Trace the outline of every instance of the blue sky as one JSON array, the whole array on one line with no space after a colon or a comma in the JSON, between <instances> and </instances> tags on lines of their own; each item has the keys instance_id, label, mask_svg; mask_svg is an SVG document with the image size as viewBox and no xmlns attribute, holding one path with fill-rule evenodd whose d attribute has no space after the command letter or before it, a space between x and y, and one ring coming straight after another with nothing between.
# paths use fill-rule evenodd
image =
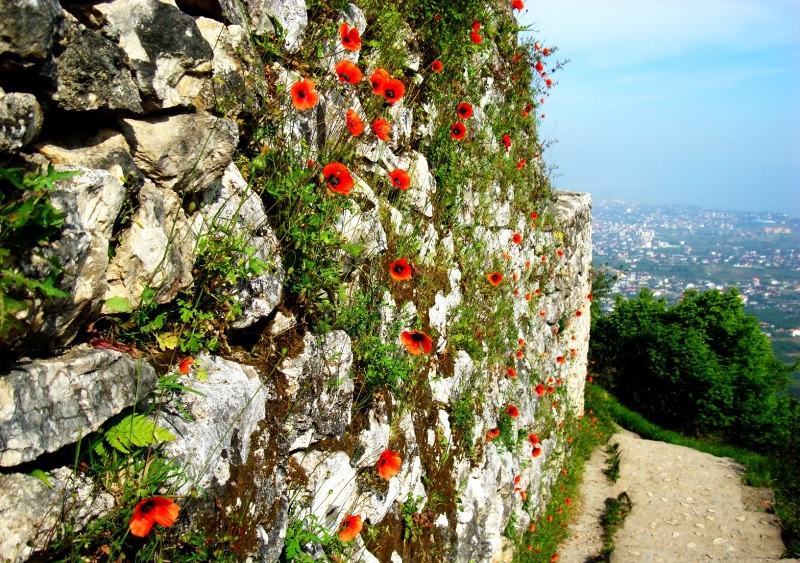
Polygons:
<instances>
[{"instance_id":1,"label":"blue sky","mask_svg":"<svg viewBox=\"0 0 800 563\"><path fill-rule=\"evenodd\" d=\"M539 131L542 139L558 141L544 155L547 162L559 166L553 183L560 189L587 191L598 197L660 203L678 203L728 210L781 211L800 218L800 0L526 0L527 11L518 19L536 30L532 35L544 46L557 46L556 59L572 61L552 76L557 83L542 109L546 116Z\"/></svg>"}]
</instances>

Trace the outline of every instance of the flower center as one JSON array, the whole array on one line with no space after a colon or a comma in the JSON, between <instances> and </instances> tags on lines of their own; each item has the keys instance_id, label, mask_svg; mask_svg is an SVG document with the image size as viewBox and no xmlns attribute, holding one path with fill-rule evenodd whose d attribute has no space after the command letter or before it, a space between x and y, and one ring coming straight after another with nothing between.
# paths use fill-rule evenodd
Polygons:
<instances>
[{"instance_id":1,"label":"flower center","mask_svg":"<svg viewBox=\"0 0 800 563\"><path fill-rule=\"evenodd\" d=\"M150 500L149 500L143 504L140 509L141 512L145 514L149 513L151 511L155 508L155 504Z\"/></svg>"},{"instance_id":2,"label":"flower center","mask_svg":"<svg viewBox=\"0 0 800 563\"><path fill-rule=\"evenodd\" d=\"M424 337L421 333L411 334L411 338L414 342L418 343L422 343L424 341Z\"/></svg>"},{"instance_id":3,"label":"flower center","mask_svg":"<svg viewBox=\"0 0 800 563\"><path fill-rule=\"evenodd\" d=\"M303 99L307 96L306 95L305 91L302 91L302 90L298 92L298 97L302 99Z\"/></svg>"},{"instance_id":4,"label":"flower center","mask_svg":"<svg viewBox=\"0 0 800 563\"><path fill-rule=\"evenodd\" d=\"M350 76L346 73L341 73L340 76L345 82L350 82Z\"/></svg>"},{"instance_id":5,"label":"flower center","mask_svg":"<svg viewBox=\"0 0 800 563\"><path fill-rule=\"evenodd\" d=\"M389 98L393 98L395 95L395 94L393 89L387 89L385 92L387 97Z\"/></svg>"},{"instance_id":6,"label":"flower center","mask_svg":"<svg viewBox=\"0 0 800 563\"><path fill-rule=\"evenodd\" d=\"M403 266L401 265L396 265L394 268L394 272L398 274L402 274L404 270Z\"/></svg>"},{"instance_id":7,"label":"flower center","mask_svg":"<svg viewBox=\"0 0 800 563\"><path fill-rule=\"evenodd\" d=\"M401 181L399 177L397 177L393 179L393 183L397 186L399 187L401 185ZM399 267L401 272L402 271L402 267L397 266Z\"/></svg>"},{"instance_id":8,"label":"flower center","mask_svg":"<svg viewBox=\"0 0 800 563\"><path fill-rule=\"evenodd\" d=\"M341 183L341 179L339 178L335 175L330 175L327 179L328 183L334 187L336 187Z\"/></svg>"}]
</instances>

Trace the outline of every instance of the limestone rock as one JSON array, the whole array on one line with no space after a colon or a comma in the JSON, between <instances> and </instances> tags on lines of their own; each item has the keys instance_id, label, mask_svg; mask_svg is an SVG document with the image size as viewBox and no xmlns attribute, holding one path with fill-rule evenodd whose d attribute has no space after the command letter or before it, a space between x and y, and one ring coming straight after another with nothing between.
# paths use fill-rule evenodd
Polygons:
<instances>
[{"instance_id":1,"label":"limestone rock","mask_svg":"<svg viewBox=\"0 0 800 563\"><path fill-rule=\"evenodd\" d=\"M37 300L33 311L25 318L20 318L29 328L28 341L52 348L66 345L73 339L80 326L92 313L97 312L106 289L106 273L108 265L108 247L114 223L123 203L125 190L119 179L107 171L79 168L80 175L59 182L51 193L51 204L65 215L60 238L55 239L44 251L44 259L34 256L29 264L24 265L26 275L35 279L44 279L53 268L48 259L56 259L63 269L57 287L71 294L72 298L49 298L41 302Z\"/></svg>"},{"instance_id":2,"label":"limestone rock","mask_svg":"<svg viewBox=\"0 0 800 563\"><path fill-rule=\"evenodd\" d=\"M354 385L349 373L353 360L349 336L343 331L335 331L317 336L307 332L303 339L304 349L299 355L282 361L277 370L287 379L285 389L294 406L286 421L283 450L287 452L308 447L312 443L326 437L340 437L350 422Z\"/></svg>"},{"instance_id":3,"label":"limestone rock","mask_svg":"<svg viewBox=\"0 0 800 563\"><path fill-rule=\"evenodd\" d=\"M427 160L423 154L415 151L412 151L400 157L400 167L404 169L408 172L411 179L411 185L407 191L407 196L412 207L427 217L433 217L432 197L436 192L436 182L430 171Z\"/></svg>"},{"instance_id":4,"label":"limestone rock","mask_svg":"<svg viewBox=\"0 0 800 563\"><path fill-rule=\"evenodd\" d=\"M183 13L173 4L156 0L114 0L95 5L94 9L104 16L107 24L103 31L106 35L118 36L119 45L128 56L134 79L141 93L143 106L146 112L178 106L188 106L200 92L204 82L211 77L213 52L210 46L202 36L192 17Z\"/></svg>"},{"instance_id":5,"label":"limestone rock","mask_svg":"<svg viewBox=\"0 0 800 563\"><path fill-rule=\"evenodd\" d=\"M85 348L75 348L61 356L19 364L0 378L0 466L9 467L32 460L44 452L53 452L96 430L109 418L142 398L155 388L156 378L153 368L148 364L116 351Z\"/></svg>"},{"instance_id":6,"label":"limestone rock","mask_svg":"<svg viewBox=\"0 0 800 563\"><path fill-rule=\"evenodd\" d=\"M120 46L103 37L100 33L84 28L70 19L67 24L68 36L66 47L54 57L53 71L55 80L54 89L50 94L53 102L60 109L68 111L80 111L103 110L141 113L143 109L139 91L131 75L128 57Z\"/></svg>"},{"instance_id":7,"label":"limestone rock","mask_svg":"<svg viewBox=\"0 0 800 563\"><path fill-rule=\"evenodd\" d=\"M24 93L6 93L0 88L0 154L15 151L27 145L37 137L43 124L43 113L36 99L32 94Z\"/></svg>"},{"instance_id":8,"label":"limestone rock","mask_svg":"<svg viewBox=\"0 0 800 563\"><path fill-rule=\"evenodd\" d=\"M34 144L33 148L41 154L50 162L55 165L78 166L106 170L119 177L123 177L130 183L140 186L144 179L130 153L130 148L120 132L112 129L101 129L97 131L84 131Z\"/></svg>"},{"instance_id":9,"label":"limestone rock","mask_svg":"<svg viewBox=\"0 0 800 563\"><path fill-rule=\"evenodd\" d=\"M63 467L49 473L48 478L51 488L38 478L16 473L0 475L0 561L25 562L37 548L43 548L50 541L70 529L75 532L81 531L91 519L108 513L114 507L114 497L108 493L98 492L89 479L82 475L77 475L70 469Z\"/></svg>"},{"instance_id":10,"label":"limestone rock","mask_svg":"<svg viewBox=\"0 0 800 563\"><path fill-rule=\"evenodd\" d=\"M347 243L362 246L364 251L358 256L368 257L376 255L387 249L387 242L386 235L381 224L377 209L363 212L344 209L336 220L336 228Z\"/></svg>"},{"instance_id":11,"label":"limestone rock","mask_svg":"<svg viewBox=\"0 0 800 563\"><path fill-rule=\"evenodd\" d=\"M306 470L308 478L301 493L310 501L306 508L300 514L304 516L313 514L321 525L328 527L332 531L336 530L344 517L354 505L356 500L356 474L347 455L343 452L330 452L314 451L306 453L296 453L292 457L298 464Z\"/></svg>"},{"instance_id":12,"label":"limestone rock","mask_svg":"<svg viewBox=\"0 0 800 563\"><path fill-rule=\"evenodd\" d=\"M179 403L195 420L187 421L178 410L161 411L158 422L177 436L179 440L168 442L163 450L184 469L190 482L181 485L180 492L187 492L192 484L206 489L214 483L224 484L229 480L231 463L245 463L250 455L250 438L257 425L265 416L265 405L269 396L267 388L263 385L255 368L213 356L203 354L195 357L195 368L201 367L207 371L206 381L202 382L191 375L180 382L202 394L187 392L179 396Z\"/></svg>"},{"instance_id":13,"label":"limestone rock","mask_svg":"<svg viewBox=\"0 0 800 563\"><path fill-rule=\"evenodd\" d=\"M46 59L54 42L55 36L63 17L63 12L57 0L4 0L0 14L0 72L16 71L28 68Z\"/></svg>"},{"instance_id":14,"label":"limestone rock","mask_svg":"<svg viewBox=\"0 0 800 563\"><path fill-rule=\"evenodd\" d=\"M160 187L180 191L194 191L205 190L215 180L221 177L230 162L238 141L238 129L235 121L215 117L205 114L200 115L183 114L179 115L155 117L142 120L124 119L121 124L123 134L133 150L134 161L144 174Z\"/></svg>"},{"instance_id":15,"label":"limestone rock","mask_svg":"<svg viewBox=\"0 0 800 563\"><path fill-rule=\"evenodd\" d=\"M232 322L233 328L241 329L250 326L260 319L269 316L280 302L285 274L279 251L278 241L268 221L262 200L251 190L235 165L231 163L220 180L203 193L203 207L192 218L192 227L197 237L206 236L242 237L244 245L252 249L252 258L256 258L265 264L265 271L248 279L235 288L233 294L242 308L242 314Z\"/></svg>"},{"instance_id":16,"label":"limestone rock","mask_svg":"<svg viewBox=\"0 0 800 563\"><path fill-rule=\"evenodd\" d=\"M121 243L108 268L108 288L104 298L119 297L126 299L135 307L140 304L144 287L150 287L155 290L154 300L158 303L170 302L181 289L188 287L192 282L193 251L195 239L178 197L173 191L155 187L148 180L138 194L139 206L132 219L130 228L120 234Z\"/></svg>"},{"instance_id":17,"label":"limestone rock","mask_svg":"<svg viewBox=\"0 0 800 563\"><path fill-rule=\"evenodd\" d=\"M251 72L248 66L255 58L249 38L244 28L239 25L226 26L218 21L200 16L195 20L199 30L205 40L213 47L213 75L211 80L205 82L194 104L199 109L213 110L218 114L223 114L227 117L234 118L254 104L254 85L252 80L247 78Z\"/></svg>"}]
</instances>

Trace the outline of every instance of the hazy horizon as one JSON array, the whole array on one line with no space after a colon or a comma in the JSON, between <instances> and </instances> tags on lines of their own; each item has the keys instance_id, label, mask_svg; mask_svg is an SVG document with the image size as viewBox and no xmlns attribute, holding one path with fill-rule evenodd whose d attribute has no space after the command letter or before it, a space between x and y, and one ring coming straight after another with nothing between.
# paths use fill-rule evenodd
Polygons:
<instances>
[{"instance_id":1,"label":"hazy horizon","mask_svg":"<svg viewBox=\"0 0 800 563\"><path fill-rule=\"evenodd\" d=\"M533 4L518 19L535 30L527 35L545 46L558 48L549 59L572 60L563 70L550 75L556 83L540 112L546 114L539 131L543 141L558 141L545 152L545 161L558 167L554 182L555 188L590 192L593 196L654 203L694 205L709 209L775 212L800 217L800 2L793 0L611 0L600 4L589 0L564 0L560 2Z\"/></svg>"}]
</instances>

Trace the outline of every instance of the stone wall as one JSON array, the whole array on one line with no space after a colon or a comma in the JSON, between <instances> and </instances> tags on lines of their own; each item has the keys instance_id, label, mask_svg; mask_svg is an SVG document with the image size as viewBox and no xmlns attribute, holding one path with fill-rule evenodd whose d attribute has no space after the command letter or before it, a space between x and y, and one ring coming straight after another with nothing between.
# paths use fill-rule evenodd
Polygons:
<instances>
[{"instance_id":1,"label":"stone wall","mask_svg":"<svg viewBox=\"0 0 800 563\"><path fill-rule=\"evenodd\" d=\"M59 233L40 254L21 264L27 276L45 278L51 258L63 267L56 286L71 297L53 298L31 292L16 319L26 328L4 342L0 395L0 560L23 561L59 536L58 518L79 531L91 520L119 509L117 497L66 465L69 446L103 428L110 418L153 401L158 377L177 372L163 362L169 341L142 351L115 340L99 327L117 312L121 300L133 307L174 303L179 293L197 283L203 240L220 232L241 239L264 266L228 290L241 309L229 323L231 331L258 330L250 348L265 347L267 362L255 362L238 348L194 356L197 369L179 381L198 393L180 393L158 413L158 424L176 436L163 451L183 469L183 479L165 483L161 494L183 495L181 530L203 529L243 509L241 560L277 561L290 522L318 523L334 533L345 514L356 513L373 526L383 525L395 535L392 541L356 539L350 558L363 561L495 561L509 554L503 533L509 523L521 531L541 509L570 445L558 430L567 418L582 413L589 331L590 201L586 194L560 192L534 205L543 218L539 229L515 214L508 191L478 185L467 188L459 220L474 227L466 239L437 225L436 183L425 154L408 148L411 139L431 134L402 103L392 108L397 133L388 145L365 140L356 147L364 169L407 168L413 177L407 207L400 209L359 178L352 207L337 217L338 229L346 241L364 246L361 259L390 260L387 241L412 226L425 234L415 263L439 265L446 277L427 311L418 311L414 300L386 292L378 335L397 319L411 329L419 313L438 337L429 361L421 365L413 400L380 389L366 406L356 403L351 336L341 329L313 334L287 296L282 251L273 218L236 163L242 133L257 119L256 103L276 84L289 85L300 76L277 64L265 70L256 63L248 32L274 33L276 21L284 30L282 50L298 52L307 22L304 2L119 0L58 5L57 0L7 0L0 19L0 161L4 165L80 172L56 184L50 201L65 217ZM466 273L456 245L468 245L487 267L502 253L509 272L533 271L502 311L503 322L521 341L515 375L449 342L467 304L462 279ZM280 135L297 143L342 135L341 110L347 103L331 88L315 111L287 123ZM538 432L540 456L524 441L511 448L486 439L513 398L520 415L508 420L512 436ZM412 545L400 539L402 502L414 504L425 537ZM377 479L372 469L384 449L396 450L404 460L399 475L387 482ZM454 408L467 397L477 406L469 435L455 439ZM339 17L365 32L366 18L352 3ZM54 487L26 474L42 468ZM495 94L488 83L482 105L490 106ZM409 76L420 69L409 53ZM511 242L514 232L527 233L520 244ZM489 208L492 222L477 220Z\"/></svg>"}]
</instances>

